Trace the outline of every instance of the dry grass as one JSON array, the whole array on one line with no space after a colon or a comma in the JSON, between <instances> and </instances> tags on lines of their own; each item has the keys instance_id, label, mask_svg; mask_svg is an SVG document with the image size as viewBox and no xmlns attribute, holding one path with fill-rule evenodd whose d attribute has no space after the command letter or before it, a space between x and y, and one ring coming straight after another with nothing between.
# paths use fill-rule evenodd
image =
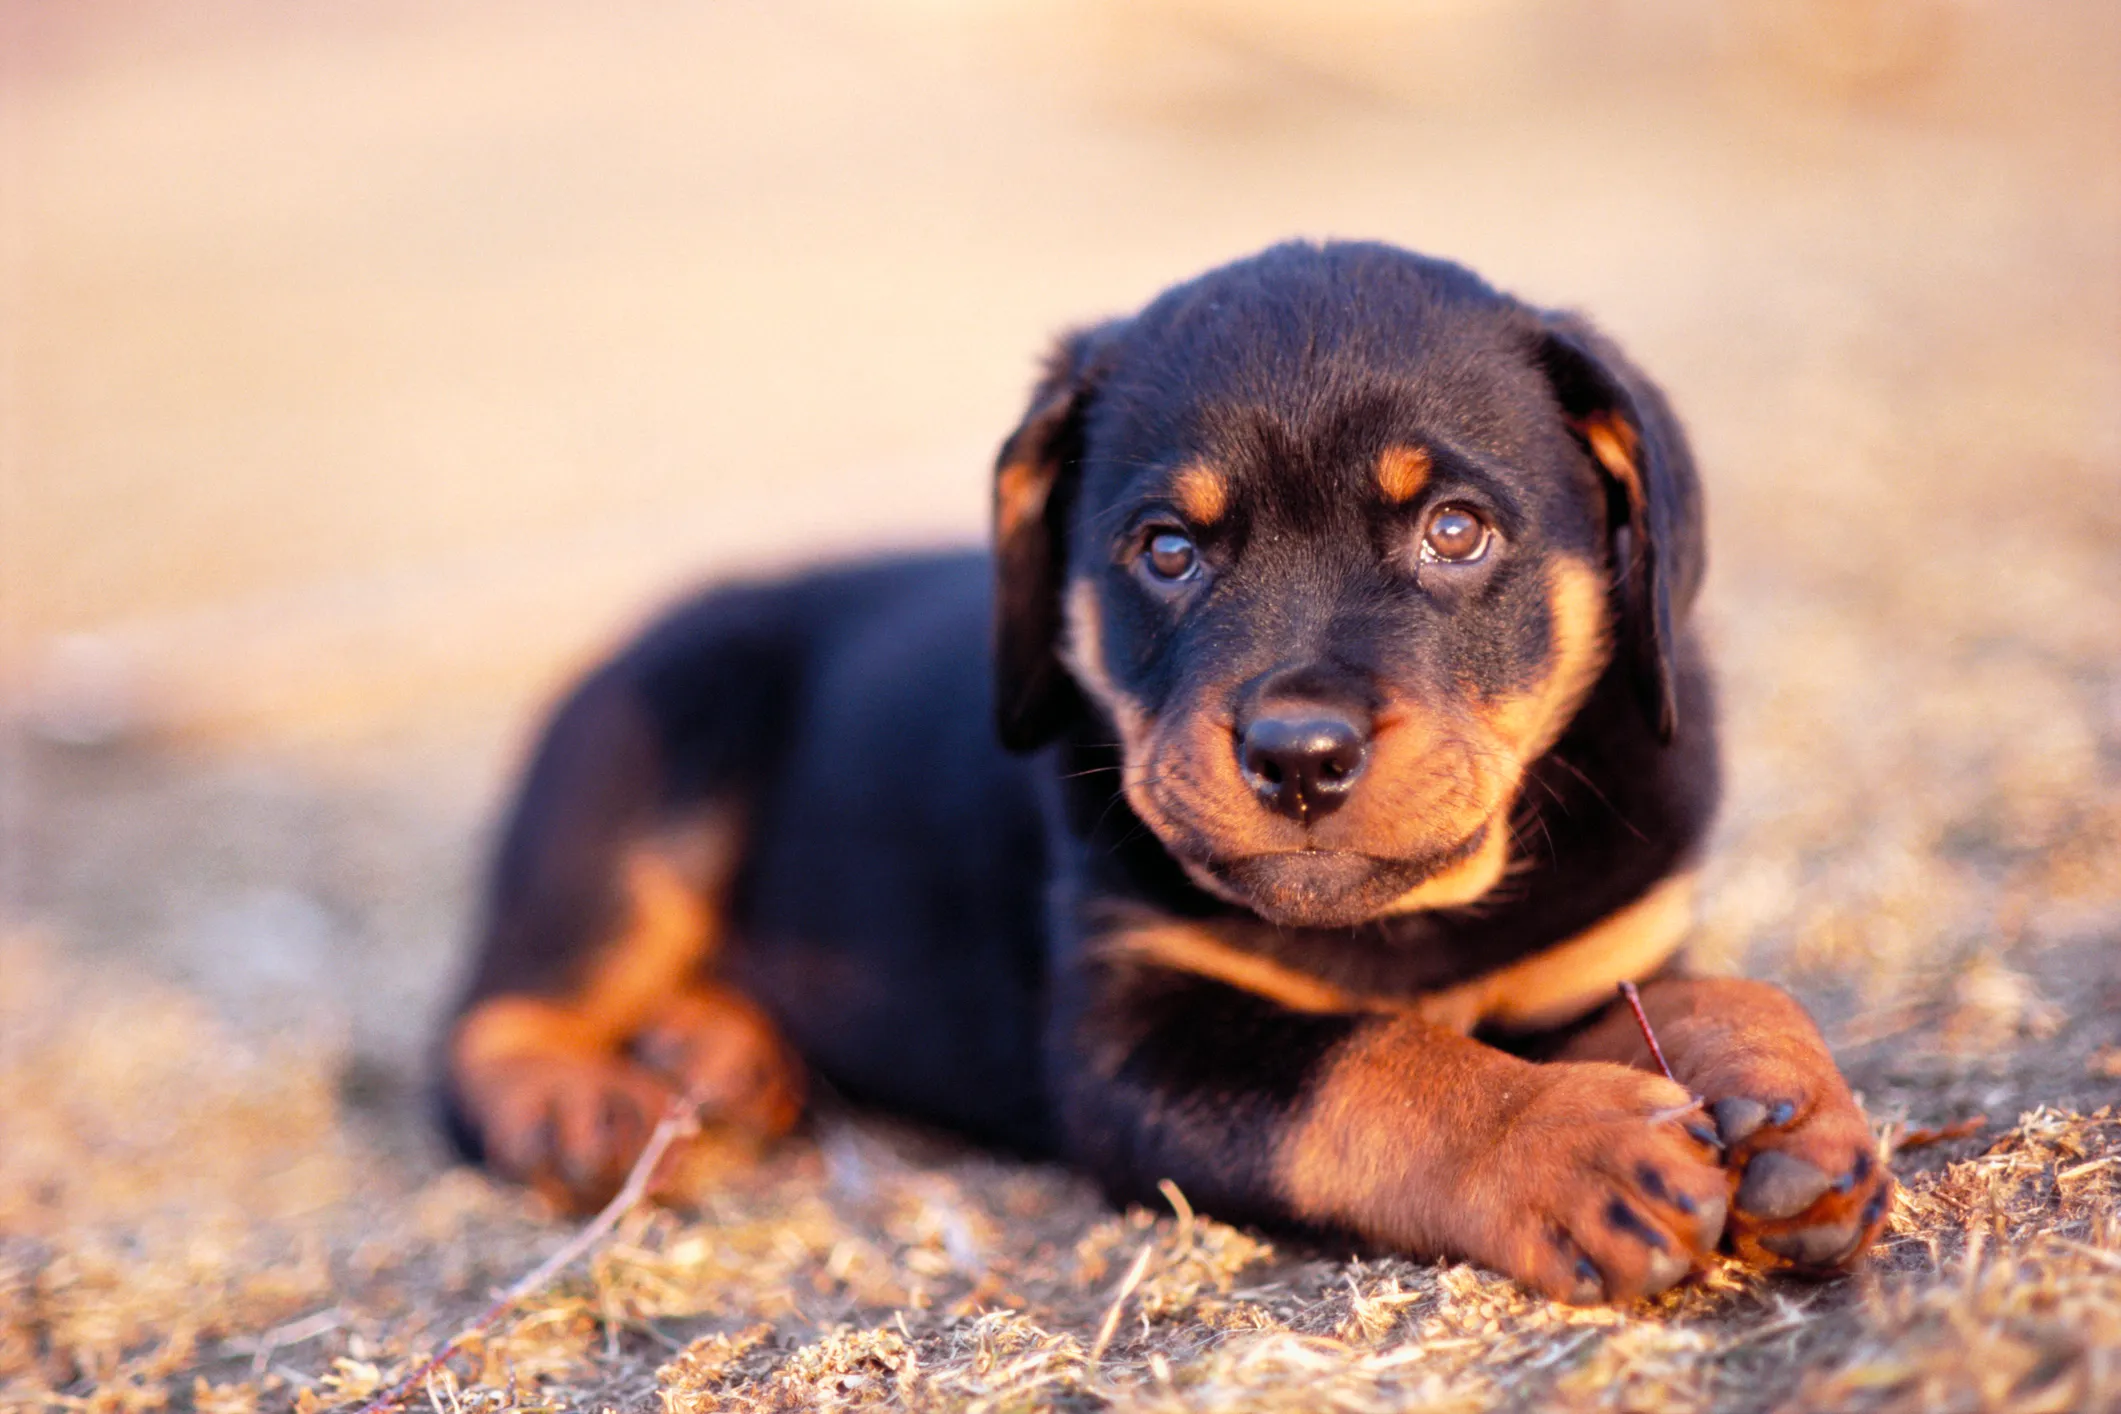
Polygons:
<instances>
[{"instance_id":1,"label":"dry grass","mask_svg":"<svg viewBox=\"0 0 2121 1414\"><path fill-rule=\"evenodd\" d=\"M1186 1209L1113 1215L1065 1174L1000 1162L870 1120L838 1115L762 1161L709 1145L696 1157L687 1211L632 1211L606 1245L465 1347L411 1402L445 1412L583 1408L758 1411L872 1407L981 1411L1057 1409L1745 1408L2087 1410L2121 1401L2121 1116L2109 1105L2087 1113L2036 1107L1988 1133L1899 1156L1905 1187L1882 1252L1860 1279L1818 1286L1766 1281L1733 1265L1637 1310L1575 1309L1542 1302L1477 1269L1335 1253L1232 1229ZM0 1196L0 1405L12 1409L357 1410L464 1325L485 1299L569 1235L525 1197L460 1169L428 1174L336 1120L332 1048L251 1051L184 996L95 979L22 937L0 955L0 1085L11 1098Z\"/></svg>"},{"instance_id":2,"label":"dry grass","mask_svg":"<svg viewBox=\"0 0 2121 1414\"><path fill-rule=\"evenodd\" d=\"M973 524L979 457L882 477L873 450L985 439L1012 411L1035 332L1291 230L1377 234L1465 257L1535 297L1581 300L1666 380L1693 427L1709 481L1713 572L1704 609L1723 677L1731 780L1709 868L1701 957L1790 984L1815 1011L1889 1141L1983 1113L1982 1132L1897 1155L1904 1195L1872 1268L1835 1285L1766 1282L1737 1268L1624 1312L1549 1306L1480 1271L1314 1247L1166 1209L1114 1215L1079 1181L842 1112L763 1158L703 1150L686 1210L633 1212L604 1247L468 1345L411 1403L444 1414L551 1409L2121 1410L2121 469L2112 5L1747 3L1734 48L1703 49L1714 8L1667 3L1422 5L1421 64L1402 65L1395 6L1333 6L1348 34L1282 5L1129 2L1070 7L915 6L621 7L400 7L366 38L304 28L325 11L272 5L266 41L65 49L0 95L28 104L37 207L15 431L32 477L1 577L32 629L81 627L194 582L337 573L478 535L501 569L259 601L109 639L178 678L151 722L322 722L300 748L0 745L0 1410L353 1411L438 1348L574 1230L434 1152L415 1078L516 718L456 700L476 683L540 680L668 569ZM431 735L353 753L316 743L379 694ZM355 175L309 216L270 205L273 172L318 172L320 131ZM1910 14L1943 26L1914 45L1838 46L1818 17ZM717 172L691 187L609 169L620 147ZM460 329L437 338L438 288L493 265ZM495 155L556 152L551 178L496 191ZM462 270L402 233L461 232ZM83 7L122 38L148 8ZM376 101L412 82L435 121Z\"/></svg>"}]
</instances>

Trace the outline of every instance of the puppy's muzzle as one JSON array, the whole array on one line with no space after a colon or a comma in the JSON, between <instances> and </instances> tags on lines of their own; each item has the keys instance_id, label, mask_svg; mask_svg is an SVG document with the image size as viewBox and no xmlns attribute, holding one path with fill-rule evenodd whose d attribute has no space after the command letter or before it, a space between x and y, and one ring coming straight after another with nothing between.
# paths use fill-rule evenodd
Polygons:
<instances>
[{"instance_id":1,"label":"puppy's muzzle","mask_svg":"<svg viewBox=\"0 0 2121 1414\"><path fill-rule=\"evenodd\" d=\"M1369 761L1370 729L1342 709L1314 703L1281 703L1249 721L1236 742L1241 774L1263 806L1304 825L1333 811L1350 796Z\"/></svg>"}]
</instances>

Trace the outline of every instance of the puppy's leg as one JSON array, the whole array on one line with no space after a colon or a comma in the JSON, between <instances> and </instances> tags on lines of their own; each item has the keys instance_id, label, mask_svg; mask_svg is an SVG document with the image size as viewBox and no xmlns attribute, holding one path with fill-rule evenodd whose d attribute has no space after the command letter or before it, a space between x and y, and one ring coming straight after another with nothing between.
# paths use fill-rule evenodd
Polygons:
<instances>
[{"instance_id":1,"label":"puppy's leg","mask_svg":"<svg viewBox=\"0 0 2121 1414\"><path fill-rule=\"evenodd\" d=\"M1069 1029L1075 1066L1063 1086L1063 1120L1070 1150L1121 1195L1142 1196L1169 1177L1200 1207L1227 1217L1295 1221L1345 1230L1414 1254L1475 1259L1560 1300L1620 1302L1665 1289L1703 1262L1724 1228L1726 1184L1709 1123L1678 1085L1619 1065L1528 1063L1418 1018L1303 1011L1223 982L1155 968L1100 968L1081 979Z\"/></svg>"},{"instance_id":2,"label":"puppy's leg","mask_svg":"<svg viewBox=\"0 0 2121 1414\"><path fill-rule=\"evenodd\" d=\"M804 1093L802 1066L769 1018L744 994L717 983L696 983L680 990L651 1012L629 1043L630 1056L685 1095L697 1099L707 1116L757 1135L773 1137L791 1130L802 1112Z\"/></svg>"},{"instance_id":3,"label":"puppy's leg","mask_svg":"<svg viewBox=\"0 0 2121 1414\"><path fill-rule=\"evenodd\" d=\"M723 893L737 859L740 835L728 813L709 812L676 829L661 803L661 744L623 684L595 681L564 708L548 734L503 841L479 967L445 1045L446 1096L464 1146L503 1174L537 1187L563 1206L594 1207L616 1190L673 1097L696 1093L707 1117L771 1135L789 1128L799 1111L801 1072L769 1021L749 1001L709 980L721 935Z\"/></svg>"},{"instance_id":4,"label":"puppy's leg","mask_svg":"<svg viewBox=\"0 0 2121 1414\"><path fill-rule=\"evenodd\" d=\"M1733 1192L1726 1247L1753 1265L1827 1271L1853 1266L1881 1233L1893 1198L1893 1178L1878 1161L1870 1127L1809 1016L1785 991L1744 979L1654 978L1640 988L1644 1009L1678 1081L1704 1098L1720 1132ZM1564 1058L1616 1062L1647 1069L1654 1064L1629 1011L1616 1004L1561 1050Z\"/></svg>"}]
</instances>

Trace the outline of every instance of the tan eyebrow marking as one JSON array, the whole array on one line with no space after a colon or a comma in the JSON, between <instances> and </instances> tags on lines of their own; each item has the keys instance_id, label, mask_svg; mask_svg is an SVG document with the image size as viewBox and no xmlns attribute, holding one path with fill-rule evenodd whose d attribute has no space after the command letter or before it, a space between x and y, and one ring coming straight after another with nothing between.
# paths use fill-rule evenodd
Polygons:
<instances>
[{"instance_id":1,"label":"tan eyebrow marking","mask_svg":"<svg viewBox=\"0 0 2121 1414\"><path fill-rule=\"evenodd\" d=\"M1173 495L1180 509L1189 520L1197 524L1211 524L1220 519L1227 509L1229 496L1228 482L1221 472L1204 463L1194 463L1182 470L1173 482Z\"/></svg>"},{"instance_id":2,"label":"tan eyebrow marking","mask_svg":"<svg viewBox=\"0 0 2121 1414\"><path fill-rule=\"evenodd\" d=\"M1404 503L1415 497L1426 485L1431 468L1431 455L1421 447L1400 445L1387 448L1379 458L1376 470L1378 484L1387 498L1394 503Z\"/></svg>"}]
</instances>

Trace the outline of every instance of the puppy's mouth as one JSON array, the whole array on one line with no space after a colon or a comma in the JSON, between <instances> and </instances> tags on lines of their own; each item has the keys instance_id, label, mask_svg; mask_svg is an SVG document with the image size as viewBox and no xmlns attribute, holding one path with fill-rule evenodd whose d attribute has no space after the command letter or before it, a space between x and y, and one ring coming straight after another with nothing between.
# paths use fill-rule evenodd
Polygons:
<instances>
[{"instance_id":1,"label":"puppy's mouth","mask_svg":"<svg viewBox=\"0 0 2121 1414\"><path fill-rule=\"evenodd\" d=\"M1375 918L1424 883L1473 857L1485 844L1490 828L1485 824L1460 844L1432 856L1412 860L1385 858L1344 850L1300 850L1253 855L1209 864L1205 870L1231 895L1273 924L1295 927L1347 927Z\"/></svg>"}]
</instances>

